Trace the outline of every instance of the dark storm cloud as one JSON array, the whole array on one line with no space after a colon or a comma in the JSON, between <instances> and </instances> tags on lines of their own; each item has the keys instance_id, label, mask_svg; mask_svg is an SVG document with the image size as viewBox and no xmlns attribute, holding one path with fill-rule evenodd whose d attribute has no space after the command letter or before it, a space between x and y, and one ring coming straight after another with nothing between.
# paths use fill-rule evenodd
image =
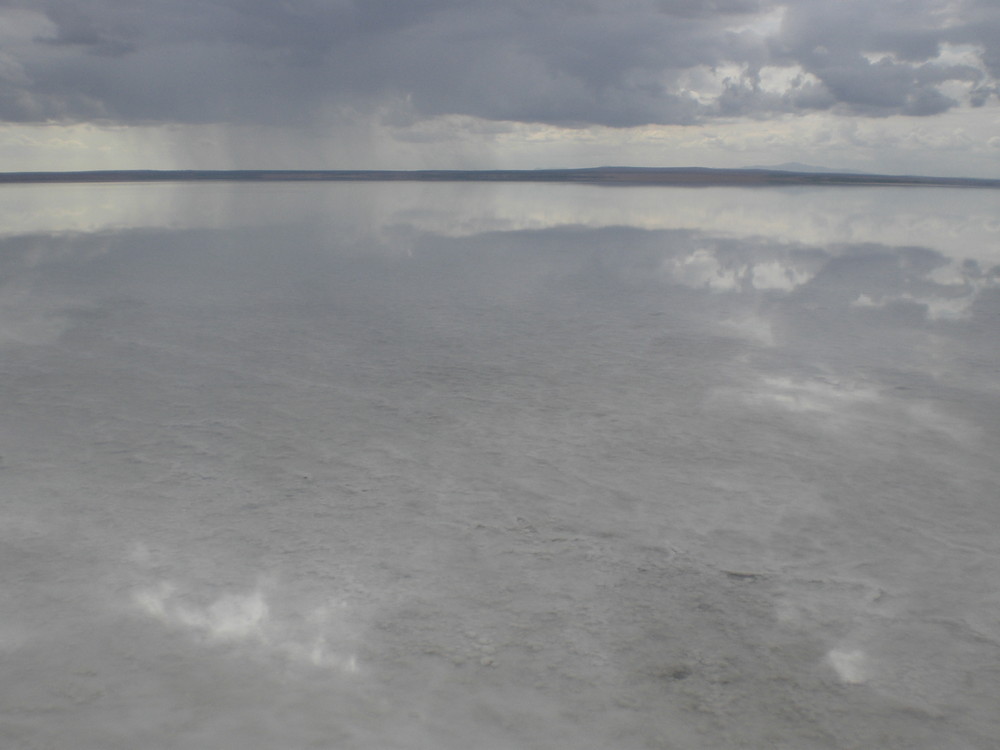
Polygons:
<instances>
[{"instance_id":1,"label":"dark storm cloud","mask_svg":"<svg viewBox=\"0 0 1000 750\"><path fill-rule=\"evenodd\" d=\"M959 81L959 96L978 106L995 95L1000 69L1000 9L989 0L826 1L716 0L289 0L148 0L142 4L120 0L0 0L0 10L34 18L40 32L7 35L0 53L0 117L9 121L223 122L289 124L312 122L340 108L369 108L389 103L416 116L455 114L531 122L623 126L652 123L694 123L715 116L760 115L828 109L863 115L935 114L961 103L941 85ZM938 57L945 45L973 45L975 64L950 63ZM762 74L776 68L788 71L778 88ZM780 27L760 22L784 12Z\"/></svg>"}]
</instances>

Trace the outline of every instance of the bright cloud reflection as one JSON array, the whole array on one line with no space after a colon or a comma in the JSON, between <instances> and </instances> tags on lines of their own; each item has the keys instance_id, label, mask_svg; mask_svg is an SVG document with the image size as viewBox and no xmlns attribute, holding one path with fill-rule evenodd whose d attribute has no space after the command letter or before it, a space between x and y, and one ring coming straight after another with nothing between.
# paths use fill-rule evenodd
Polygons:
<instances>
[{"instance_id":1,"label":"bright cloud reflection","mask_svg":"<svg viewBox=\"0 0 1000 750\"><path fill-rule=\"evenodd\" d=\"M70 324L62 313L62 306L38 301L33 297L28 289L14 285L4 285L0 282L0 346L7 344L47 344L55 342Z\"/></svg>"},{"instance_id":2,"label":"bright cloud reflection","mask_svg":"<svg viewBox=\"0 0 1000 750\"><path fill-rule=\"evenodd\" d=\"M359 667L356 656L340 646L347 639L342 615L345 605L338 601L314 608L304 619L304 624L297 627L275 615L262 587L243 593L226 593L205 604L194 603L195 597L185 594L174 582L162 581L154 585L133 591L132 603L144 614L170 627L187 630L202 636L210 642L249 645L298 663L336 670L348 674L358 673Z\"/></svg>"},{"instance_id":3,"label":"bright cloud reflection","mask_svg":"<svg viewBox=\"0 0 1000 750\"><path fill-rule=\"evenodd\" d=\"M736 400L751 409L767 409L783 411L805 418L812 418L818 428L827 431L837 431L866 425L869 429L879 424L884 429L897 429L905 431L915 428L958 442L974 441L981 436L981 430L960 417L943 412L940 407L930 402L894 399L876 387L834 378L795 378L783 376L763 377L744 388L723 388L716 391L714 398L726 404L726 408Z\"/></svg>"},{"instance_id":4,"label":"bright cloud reflection","mask_svg":"<svg viewBox=\"0 0 1000 750\"><path fill-rule=\"evenodd\" d=\"M738 289L742 279L746 273L747 266L725 268L708 249L699 249L687 257L667 260L664 264L664 271L679 283L695 288L701 288L717 291L728 291Z\"/></svg>"},{"instance_id":5,"label":"bright cloud reflection","mask_svg":"<svg viewBox=\"0 0 1000 750\"><path fill-rule=\"evenodd\" d=\"M876 298L862 293L851 303L854 308L882 308L894 303L909 303L925 306L927 318L931 321L968 319L971 315L973 306L982 293L1000 286L1000 265L984 273L975 261L967 260L961 262L954 260L926 275L925 280L933 285L929 291L915 294L910 292L886 295Z\"/></svg>"},{"instance_id":6,"label":"bright cloud reflection","mask_svg":"<svg viewBox=\"0 0 1000 750\"><path fill-rule=\"evenodd\" d=\"M717 389L712 399L723 409L729 410L735 402L753 410L782 411L792 414L801 419L807 420L819 430L836 433L854 428L867 421L870 408L884 406L885 400L878 390L868 386L826 378L796 378L778 376L762 378L741 388L731 387Z\"/></svg>"},{"instance_id":7,"label":"bright cloud reflection","mask_svg":"<svg viewBox=\"0 0 1000 750\"><path fill-rule=\"evenodd\" d=\"M770 290L789 291L807 282L815 275L812 271L797 266L789 258L776 258L758 262L720 258L716 250L709 248L700 248L685 257L666 259L661 269L664 274L675 281L686 286L714 291L739 291L746 287L761 291ZM746 255L752 258L752 254L747 251Z\"/></svg>"},{"instance_id":8,"label":"bright cloud reflection","mask_svg":"<svg viewBox=\"0 0 1000 750\"><path fill-rule=\"evenodd\" d=\"M269 616L269 608L264 600L262 592L258 590L246 595L228 594L221 597L206 607L195 607L177 600L175 584L163 582L156 587L139 591L134 596L135 603L148 614L167 622L205 632L210 638L226 641L234 641L252 639L264 641L263 628Z\"/></svg>"},{"instance_id":9,"label":"bright cloud reflection","mask_svg":"<svg viewBox=\"0 0 1000 750\"><path fill-rule=\"evenodd\" d=\"M920 244L949 257L958 252L988 268L1000 262L998 251L997 192L938 189L811 189L787 190L728 188L681 190L666 188L605 188L573 185L444 183L279 183L230 185L167 183L135 188L129 185L45 185L45 201L38 200L39 191L22 188L6 190L0 210L1 236L38 232L93 232L139 228L184 228L264 225L271 221L336 221L351 217L341 230L365 230L374 238L390 233L397 242L398 229L459 238L494 231L536 230L562 226L595 228L627 226L649 230L702 230L719 236L762 238L785 244L875 243L889 246L910 244L919 235ZM756 273L763 288L787 288L784 272L764 267Z\"/></svg>"},{"instance_id":10,"label":"bright cloud reflection","mask_svg":"<svg viewBox=\"0 0 1000 750\"><path fill-rule=\"evenodd\" d=\"M813 274L803 270L791 267L776 261L755 264L752 268L751 275L751 281L754 288L760 290L771 289L789 291L811 279Z\"/></svg>"},{"instance_id":11,"label":"bright cloud reflection","mask_svg":"<svg viewBox=\"0 0 1000 750\"><path fill-rule=\"evenodd\" d=\"M846 650L834 649L829 652L827 656L828 661L842 681L849 684L857 684L864 683L867 679L868 675L866 666L867 658L864 652L858 649Z\"/></svg>"}]
</instances>

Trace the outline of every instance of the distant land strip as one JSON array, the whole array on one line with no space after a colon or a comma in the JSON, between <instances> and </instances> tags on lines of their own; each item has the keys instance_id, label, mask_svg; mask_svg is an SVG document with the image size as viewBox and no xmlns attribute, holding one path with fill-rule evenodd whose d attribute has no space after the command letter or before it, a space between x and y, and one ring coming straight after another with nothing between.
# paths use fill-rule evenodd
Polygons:
<instances>
[{"instance_id":1,"label":"distant land strip","mask_svg":"<svg viewBox=\"0 0 1000 750\"><path fill-rule=\"evenodd\" d=\"M1000 188L1000 179L961 178L826 172L807 172L760 169L600 167L577 169L500 170L146 170L0 172L0 184L69 183L210 182L345 182L378 181L462 182L532 182L606 185L719 186L886 186Z\"/></svg>"}]
</instances>

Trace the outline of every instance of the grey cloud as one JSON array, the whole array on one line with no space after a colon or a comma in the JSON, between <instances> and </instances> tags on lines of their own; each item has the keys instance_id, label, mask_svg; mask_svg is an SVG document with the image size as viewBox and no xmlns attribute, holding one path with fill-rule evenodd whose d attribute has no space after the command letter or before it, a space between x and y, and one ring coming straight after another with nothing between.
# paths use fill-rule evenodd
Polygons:
<instances>
[{"instance_id":1,"label":"grey cloud","mask_svg":"<svg viewBox=\"0 0 1000 750\"><path fill-rule=\"evenodd\" d=\"M912 0L874 4L857 0L835 3L806 0L789 5L779 35L771 42L775 61L799 65L818 80L833 100L845 110L856 114L879 115L901 114L920 115L936 114L960 103L939 91L938 85L951 81L976 84L970 94L970 104L984 103L992 90L984 72L972 66L946 64L937 60L945 44L972 45L980 49L979 61L990 71L989 57L1000 43L1000 10L975 0L946 3L939 0ZM991 76L999 72L994 65Z\"/></svg>"},{"instance_id":2,"label":"grey cloud","mask_svg":"<svg viewBox=\"0 0 1000 750\"><path fill-rule=\"evenodd\" d=\"M59 4L51 7L47 12L49 19L55 26L56 32L55 36L38 39L43 43L59 46L75 46L98 55L120 56L135 50L135 44L129 38L138 36L138 18L119 15L111 24L87 14L79 5Z\"/></svg>"},{"instance_id":3,"label":"grey cloud","mask_svg":"<svg viewBox=\"0 0 1000 750\"><path fill-rule=\"evenodd\" d=\"M52 32L19 41L3 51L24 75L0 77L0 117L9 121L224 122L279 124L312 124L337 107L364 108L402 102L416 116L459 114L497 120L623 126L653 123L694 123L715 117L838 108L861 115L936 114L960 103L939 88L951 80L971 85L970 104L981 105L995 95L1000 66L1000 10L985 0L886 2L774 2L770 0L492 0L330 0L200 0L148 0L141 4L119 0L7 2L0 5L45 14ZM743 73L709 91L689 91L691 71L716 71L736 65ZM980 67L942 63L937 57L945 44L968 44L981 48ZM763 90L759 71L769 65L804 72L783 91ZM782 27L771 34L753 22L784 8Z\"/></svg>"},{"instance_id":4,"label":"grey cloud","mask_svg":"<svg viewBox=\"0 0 1000 750\"><path fill-rule=\"evenodd\" d=\"M935 76L935 71L926 71L921 68L884 59L873 63L859 56L824 67L820 72L821 79L836 101L848 106L855 111L871 114L893 114L898 113L918 115L934 114L948 109L958 103L936 90L933 84L941 81L943 70ZM931 75L920 75L925 72Z\"/></svg>"}]
</instances>

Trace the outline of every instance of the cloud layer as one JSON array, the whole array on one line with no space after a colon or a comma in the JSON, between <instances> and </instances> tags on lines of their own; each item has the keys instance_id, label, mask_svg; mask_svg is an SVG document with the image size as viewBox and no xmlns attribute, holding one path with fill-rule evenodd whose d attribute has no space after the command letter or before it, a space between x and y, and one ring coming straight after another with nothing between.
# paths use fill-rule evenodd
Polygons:
<instances>
[{"instance_id":1,"label":"cloud layer","mask_svg":"<svg viewBox=\"0 0 1000 750\"><path fill-rule=\"evenodd\" d=\"M113 0L0 0L0 119L7 122L216 123L295 125L325 123L346 112L376 113L386 121L399 123L442 115L574 126L598 125L689 124L724 118L824 111L865 116L932 115L960 105L980 106L996 98L1000 66L1000 9L991 0L865 0L773 2L769 0L490 0L333 0L147 0L140 5Z\"/></svg>"}]
</instances>

